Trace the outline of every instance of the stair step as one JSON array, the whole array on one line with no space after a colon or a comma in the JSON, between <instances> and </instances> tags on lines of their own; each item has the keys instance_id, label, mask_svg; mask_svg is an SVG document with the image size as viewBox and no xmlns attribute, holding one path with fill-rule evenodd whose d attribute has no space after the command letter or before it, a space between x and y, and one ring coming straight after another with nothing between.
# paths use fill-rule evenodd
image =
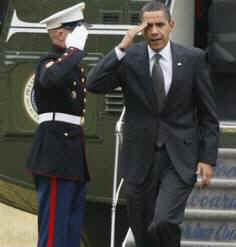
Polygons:
<instances>
[{"instance_id":1,"label":"stair step","mask_svg":"<svg viewBox=\"0 0 236 247\"><path fill-rule=\"evenodd\" d=\"M213 188L222 189L235 188L236 184L236 178L234 179L218 178L212 178L211 183L212 184L209 184L207 188ZM200 179L196 185L196 187L199 187L200 189Z\"/></svg>"},{"instance_id":2,"label":"stair step","mask_svg":"<svg viewBox=\"0 0 236 247\"><path fill-rule=\"evenodd\" d=\"M209 186L208 188L200 189L198 187L193 190L188 199L187 206L187 208L196 209L207 209L212 210L216 209L223 210L236 210L236 185L231 187L235 182L232 182L232 184L229 180L228 183L223 184L223 182L219 187L218 185L214 187L213 185Z\"/></svg>"},{"instance_id":3,"label":"stair step","mask_svg":"<svg viewBox=\"0 0 236 247\"><path fill-rule=\"evenodd\" d=\"M235 178L236 180L236 149L222 148L218 150L218 157L217 164L215 168L214 176L217 177L230 179Z\"/></svg>"},{"instance_id":4,"label":"stair step","mask_svg":"<svg viewBox=\"0 0 236 247\"><path fill-rule=\"evenodd\" d=\"M182 240L181 243L181 247L235 247L236 245L236 241L234 240L225 241L221 240L217 241L213 240L204 241L194 240ZM135 244L133 235L131 230L129 229L125 238L124 242L122 243L122 247L135 247ZM222 227L222 231L223 233L223 229Z\"/></svg>"},{"instance_id":5,"label":"stair step","mask_svg":"<svg viewBox=\"0 0 236 247\"><path fill-rule=\"evenodd\" d=\"M220 220L205 220L207 221L192 219L194 220L187 220L189 219L185 220L182 226L182 240L189 241L212 241L214 242L219 241L226 242L230 242L234 241L236 247L236 227L235 220L230 221Z\"/></svg>"},{"instance_id":6,"label":"stair step","mask_svg":"<svg viewBox=\"0 0 236 247\"><path fill-rule=\"evenodd\" d=\"M234 242L213 242L197 241L181 241L181 247L235 247L236 245L236 243Z\"/></svg>"},{"instance_id":7,"label":"stair step","mask_svg":"<svg viewBox=\"0 0 236 247\"><path fill-rule=\"evenodd\" d=\"M222 210L214 209L216 210L200 209L191 209L187 208L185 211L185 220L193 219L196 220L222 220L235 221L236 223L236 210Z\"/></svg>"}]
</instances>

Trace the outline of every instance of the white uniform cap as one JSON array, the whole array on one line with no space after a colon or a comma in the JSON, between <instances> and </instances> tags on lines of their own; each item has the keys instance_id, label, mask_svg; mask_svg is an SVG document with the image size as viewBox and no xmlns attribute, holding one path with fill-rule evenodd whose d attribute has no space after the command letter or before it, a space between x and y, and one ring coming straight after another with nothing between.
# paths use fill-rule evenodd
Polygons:
<instances>
[{"instance_id":1,"label":"white uniform cap","mask_svg":"<svg viewBox=\"0 0 236 247\"><path fill-rule=\"evenodd\" d=\"M46 24L46 26L48 30L52 29L59 28L65 23L74 22L85 19L84 18L83 11L85 8L85 3L83 2L78 4L61 11L58 12L39 22L42 24Z\"/></svg>"}]
</instances>

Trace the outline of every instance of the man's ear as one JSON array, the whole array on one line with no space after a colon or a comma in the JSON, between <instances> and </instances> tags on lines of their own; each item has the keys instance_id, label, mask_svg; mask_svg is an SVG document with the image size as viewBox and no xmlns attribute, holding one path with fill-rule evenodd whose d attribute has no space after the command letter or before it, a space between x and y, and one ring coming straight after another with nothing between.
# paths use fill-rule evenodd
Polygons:
<instances>
[{"instance_id":1,"label":"man's ear","mask_svg":"<svg viewBox=\"0 0 236 247\"><path fill-rule=\"evenodd\" d=\"M175 26L176 22L173 20L172 21L171 19L170 24L172 30Z\"/></svg>"}]
</instances>

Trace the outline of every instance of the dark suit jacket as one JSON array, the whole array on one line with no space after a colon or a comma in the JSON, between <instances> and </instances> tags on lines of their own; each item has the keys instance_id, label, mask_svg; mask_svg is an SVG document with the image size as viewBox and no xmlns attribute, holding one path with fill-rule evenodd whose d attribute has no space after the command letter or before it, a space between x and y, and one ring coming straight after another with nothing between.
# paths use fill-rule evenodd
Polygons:
<instances>
[{"instance_id":1,"label":"dark suit jacket","mask_svg":"<svg viewBox=\"0 0 236 247\"><path fill-rule=\"evenodd\" d=\"M157 138L158 124L162 122L162 129L168 138L166 142L166 147L170 157L176 170L185 182L189 184L193 184L196 178L195 176L196 166L199 161L205 162L214 166L216 162L217 155L218 135L219 130L213 89L211 84L205 59L204 52L196 48L188 48L172 43L171 44L173 63L173 74L172 83L162 112L158 114L157 99L153 89L153 83L150 75L148 54L146 42L141 42L133 45L128 49L124 58L119 61L114 50L109 53L92 69L88 75L86 86L89 91L96 93L106 93L121 85L124 94L126 110L124 127L123 132L123 143L121 157L121 175L131 183L139 184L143 182L149 171L153 163L155 152L155 145Z\"/></svg>"}]
</instances>

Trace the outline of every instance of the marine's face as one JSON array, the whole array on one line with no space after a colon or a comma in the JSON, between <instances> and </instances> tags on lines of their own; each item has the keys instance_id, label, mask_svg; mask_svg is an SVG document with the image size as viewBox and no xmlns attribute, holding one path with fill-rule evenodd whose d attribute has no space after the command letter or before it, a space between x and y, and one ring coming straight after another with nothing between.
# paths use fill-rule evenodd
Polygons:
<instances>
[{"instance_id":1,"label":"marine's face","mask_svg":"<svg viewBox=\"0 0 236 247\"><path fill-rule=\"evenodd\" d=\"M65 47L65 41L68 34L72 32L63 28L59 28L57 29L56 29L49 31L49 35L52 40L53 43L58 45L62 47Z\"/></svg>"},{"instance_id":2,"label":"marine's face","mask_svg":"<svg viewBox=\"0 0 236 247\"><path fill-rule=\"evenodd\" d=\"M169 37L171 32L174 27L174 21L172 20L169 21L167 16L165 12L161 10L157 11L144 12L143 14L142 21L147 23L148 24L143 33L145 38L152 49L157 52L161 51L166 45L168 42L170 37Z\"/></svg>"}]
</instances>

